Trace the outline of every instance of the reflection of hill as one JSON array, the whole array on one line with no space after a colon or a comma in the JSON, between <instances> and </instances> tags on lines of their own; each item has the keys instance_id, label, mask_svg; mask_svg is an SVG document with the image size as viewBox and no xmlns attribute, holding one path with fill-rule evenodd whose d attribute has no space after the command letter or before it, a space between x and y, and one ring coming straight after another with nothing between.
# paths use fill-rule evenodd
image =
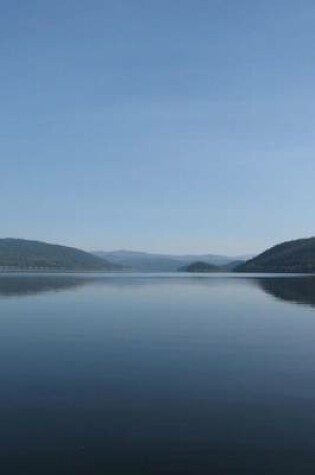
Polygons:
<instances>
[{"instance_id":1,"label":"reflection of hill","mask_svg":"<svg viewBox=\"0 0 315 475\"><path fill-rule=\"evenodd\" d=\"M0 296L15 296L32 295L44 292L55 291L55 292L69 289L81 286L85 284L93 281L93 279L89 278L70 276L31 276L27 275L23 276L10 276L0 276Z\"/></svg>"},{"instance_id":2,"label":"reflection of hill","mask_svg":"<svg viewBox=\"0 0 315 475\"><path fill-rule=\"evenodd\" d=\"M315 277L304 277L291 278L267 278L257 279L259 286L267 293L281 300L292 302L299 304L306 304L311 306L315 306Z\"/></svg>"},{"instance_id":3,"label":"reflection of hill","mask_svg":"<svg viewBox=\"0 0 315 475\"><path fill-rule=\"evenodd\" d=\"M112 274L76 274L35 274L27 273L18 275L14 273L10 274L0 274L0 297L21 296L34 295L39 293L65 291L89 285L122 290L131 288L136 289L146 286L148 287L154 285L169 287L169 285L192 286L203 286L224 285L225 279L214 277L204 277L199 275L181 274L176 273L160 274L122 273ZM242 279L238 279L240 283Z\"/></svg>"}]
</instances>

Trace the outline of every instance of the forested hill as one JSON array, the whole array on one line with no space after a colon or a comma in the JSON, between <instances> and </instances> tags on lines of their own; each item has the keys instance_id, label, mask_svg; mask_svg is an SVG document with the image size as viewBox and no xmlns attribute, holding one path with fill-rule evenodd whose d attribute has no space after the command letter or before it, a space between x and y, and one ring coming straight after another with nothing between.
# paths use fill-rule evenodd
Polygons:
<instances>
[{"instance_id":1,"label":"forested hill","mask_svg":"<svg viewBox=\"0 0 315 475\"><path fill-rule=\"evenodd\" d=\"M7 238L5 239L0 239L0 268L5 269L20 269L71 270L85 271L102 270L113 270L117 267L108 262L89 253L75 248L52 244L48 244L43 242L18 239Z\"/></svg>"},{"instance_id":2,"label":"forested hill","mask_svg":"<svg viewBox=\"0 0 315 475\"><path fill-rule=\"evenodd\" d=\"M281 243L267 250L256 257L242 264L235 269L238 272L264 272L315 273L315 237L302 239Z\"/></svg>"}]
</instances>

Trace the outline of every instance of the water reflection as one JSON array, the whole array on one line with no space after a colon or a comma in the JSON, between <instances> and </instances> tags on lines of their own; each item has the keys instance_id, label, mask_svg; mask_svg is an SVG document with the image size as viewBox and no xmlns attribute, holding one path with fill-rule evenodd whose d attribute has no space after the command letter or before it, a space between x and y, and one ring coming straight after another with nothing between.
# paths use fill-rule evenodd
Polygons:
<instances>
[{"instance_id":1,"label":"water reflection","mask_svg":"<svg viewBox=\"0 0 315 475\"><path fill-rule=\"evenodd\" d=\"M0 297L11 297L33 295L40 293L51 292L56 292L79 287L93 281L94 279L75 276L54 276L12 275L8 276L4 275L0 277Z\"/></svg>"},{"instance_id":2,"label":"water reflection","mask_svg":"<svg viewBox=\"0 0 315 475\"><path fill-rule=\"evenodd\" d=\"M315 473L314 451L315 403L315 348L314 344L315 320L307 309L293 305L279 305L271 296L285 301L315 305L315 278L270 276L198 276L109 274L0 274L0 416L2 431L0 458L7 474L65 474L69 475L104 474L199 475L207 473L224 475L301 474ZM27 296L41 293L41 298L35 299ZM56 297L47 292L63 292Z\"/></svg>"},{"instance_id":3,"label":"water reflection","mask_svg":"<svg viewBox=\"0 0 315 475\"><path fill-rule=\"evenodd\" d=\"M315 277L283 277L279 278L265 278L257 279L257 282L261 288L268 294L280 300L304 305L315 306Z\"/></svg>"},{"instance_id":4,"label":"water reflection","mask_svg":"<svg viewBox=\"0 0 315 475\"><path fill-rule=\"evenodd\" d=\"M167 285L171 282L177 281L182 282L182 279L172 278L172 274L167 275L149 274L119 274L114 275L108 274L48 274L29 274L31 273L19 274L13 273L11 274L0 274L0 297L7 297L32 296L41 293L66 291L67 290L75 290L81 287L91 285L96 286L104 286L118 288L125 288L149 286L158 281ZM185 279L191 283L198 284L197 279Z\"/></svg>"},{"instance_id":5,"label":"water reflection","mask_svg":"<svg viewBox=\"0 0 315 475\"><path fill-rule=\"evenodd\" d=\"M224 287L234 282L239 288L242 284L249 288L253 285L257 286L267 294L280 300L303 305L315 306L315 277L311 276L291 277L293 276L281 277L275 275L266 277L247 277L239 278L239 276L227 275L219 277L209 276L181 276L174 274L123 274L119 275L81 274L74 274L70 275L64 274L4 274L0 275L0 297L7 297L30 296L42 293L74 290L87 285L100 286L106 285L107 287L124 288L150 286L158 282L161 287L179 284L185 286L203 287L216 286Z\"/></svg>"}]
</instances>

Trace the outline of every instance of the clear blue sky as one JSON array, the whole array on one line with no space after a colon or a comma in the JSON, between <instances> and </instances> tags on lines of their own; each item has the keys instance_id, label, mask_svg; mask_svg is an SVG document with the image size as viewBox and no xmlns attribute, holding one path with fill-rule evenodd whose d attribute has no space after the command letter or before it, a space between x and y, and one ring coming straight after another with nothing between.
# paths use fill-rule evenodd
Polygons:
<instances>
[{"instance_id":1,"label":"clear blue sky","mask_svg":"<svg viewBox=\"0 0 315 475\"><path fill-rule=\"evenodd\" d=\"M0 209L2 236L33 238L91 249L127 249L170 252L214 252L232 254L257 252L276 242L315 234L315 0L53 0L3 0L1 4L0 27L1 78Z\"/></svg>"}]
</instances>

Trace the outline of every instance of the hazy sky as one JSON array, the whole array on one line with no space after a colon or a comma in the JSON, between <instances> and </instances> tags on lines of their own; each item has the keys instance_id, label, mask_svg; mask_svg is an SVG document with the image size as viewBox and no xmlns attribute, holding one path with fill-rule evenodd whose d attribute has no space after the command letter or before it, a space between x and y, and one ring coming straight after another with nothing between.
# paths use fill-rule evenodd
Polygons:
<instances>
[{"instance_id":1,"label":"hazy sky","mask_svg":"<svg viewBox=\"0 0 315 475\"><path fill-rule=\"evenodd\" d=\"M176 252L213 252L235 254L259 251L276 242L315 234L315 0L33 0L2 0L0 14L0 52L1 56L0 119L0 209L2 236L33 238L91 249L127 249Z\"/></svg>"}]
</instances>

